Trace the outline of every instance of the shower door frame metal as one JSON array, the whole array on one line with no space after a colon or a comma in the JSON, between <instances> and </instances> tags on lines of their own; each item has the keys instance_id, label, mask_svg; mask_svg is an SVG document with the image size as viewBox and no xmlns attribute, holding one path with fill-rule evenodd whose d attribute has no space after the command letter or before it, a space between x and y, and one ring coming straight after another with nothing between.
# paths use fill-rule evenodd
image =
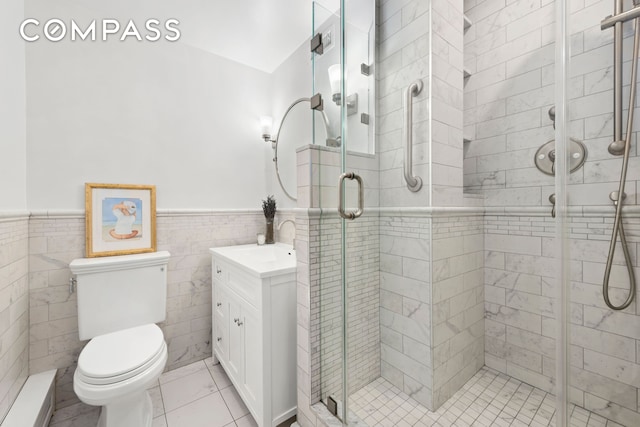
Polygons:
<instances>
[{"instance_id":1,"label":"shower door frame metal","mask_svg":"<svg viewBox=\"0 0 640 427\"><path fill-rule=\"evenodd\" d=\"M555 86L555 102L556 114L555 139L557 143L555 165L555 193L556 197L555 206L556 215L555 219L556 281L556 298L558 305L556 312L556 412L555 419L557 427L568 427L569 416L568 412L569 404L568 392L569 388L569 380L568 375L570 359L569 344L569 291L565 285L570 283L569 243L568 192L568 187L570 168L570 147L567 129L567 111L568 61L570 57L570 41L568 29L568 7L565 1L556 1Z\"/></svg>"}]
</instances>

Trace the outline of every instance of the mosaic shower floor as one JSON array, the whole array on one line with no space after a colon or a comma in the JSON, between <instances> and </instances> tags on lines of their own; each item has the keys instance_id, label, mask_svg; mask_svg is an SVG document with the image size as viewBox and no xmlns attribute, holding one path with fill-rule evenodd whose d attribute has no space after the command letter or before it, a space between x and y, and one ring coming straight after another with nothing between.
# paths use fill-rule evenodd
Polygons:
<instances>
[{"instance_id":1,"label":"mosaic shower floor","mask_svg":"<svg viewBox=\"0 0 640 427\"><path fill-rule=\"evenodd\" d=\"M397 427L422 426L447 427L532 426L537 427L554 426L555 396L488 368L484 367L441 407L436 412L432 412L395 387L385 379L379 378L352 395L350 401L350 410L369 426ZM570 427L626 427L571 404L570 411Z\"/></svg>"}]
</instances>

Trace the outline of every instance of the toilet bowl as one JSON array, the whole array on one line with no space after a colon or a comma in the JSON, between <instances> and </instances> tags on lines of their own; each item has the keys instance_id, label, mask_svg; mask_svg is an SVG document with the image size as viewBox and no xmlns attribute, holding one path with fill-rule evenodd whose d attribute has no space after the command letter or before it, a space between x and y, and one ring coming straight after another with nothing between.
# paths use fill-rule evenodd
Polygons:
<instances>
[{"instance_id":1,"label":"toilet bowl","mask_svg":"<svg viewBox=\"0 0 640 427\"><path fill-rule=\"evenodd\" d=\"M79 356L77 369L74 374L74 390L81 401L91 405L102 406L98 427L144 427L151 426L153 413L150 397L147 390L159 377L163 371L167 360L167 348L161 329L153 323L95 337L85 347Z\"/></svg>"},{"instance_id":2,"label":"toilet bowl","mask_svg":"<svg viewBox=\"0 0 640 427\"><path fill-rule=\"evenodd\" d=\"M80 353L73 381L75 393L83 403L102 407L98 427L151 427L153 415L152 401L147 390L153 386L163 371L167 361L168 353L162 330L155 324L166 319L167 266L170 254L165 252L110 257L79 259L71 262L70 269L76 276L77 286L79 339L89 341Z\"/></svg>"}]
</instances>

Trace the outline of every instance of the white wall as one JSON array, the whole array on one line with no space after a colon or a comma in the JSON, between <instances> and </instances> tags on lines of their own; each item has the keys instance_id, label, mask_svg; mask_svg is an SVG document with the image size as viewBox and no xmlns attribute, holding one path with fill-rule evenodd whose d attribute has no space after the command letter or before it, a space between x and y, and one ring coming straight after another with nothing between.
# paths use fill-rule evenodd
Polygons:
<instances>
[{"instance_id":1,"label":"white wall","mask_svg":"<svg viewBox=\"0 0 640 427\"><path fill-rule=\"evenodd\" d=\"M18 28L24 17L24 2L20 1L4 2L0 14L0 57L2 57L2 72L0 82L0 210L24 210L26 206L26 165L25 82L25 62L24 43L19 36Z\"/></svg>"},{"instance_id":2,"label":"white wall","mask_svg":"<svg viewBox=\"0 0 640 427\"><path fill-rule=\"evenodd\" d=\"M300 98L309 98L312 94L312 81L311 74L312 70L311 55L309 51L309 41L307 40L295 50L293 54L282 63L271 75L272 98L270 108L263 113L272 116L274 121L273 132L274 138L286 111L293 102ZM287 118L279 140L279 167L284 184L287 190L292 196L296 197L297 183L296 148L313 143L312 130L312 111L308 102L303 102L296 105ZM296 202L288 198L279 186L275 171L275 165L272 160L274 152L269 148L270 153L266 169L266 181L269 187L269 193L274 195L279 207L296 207ZM319 112L317 125L322 126Z\"/></svg>"},{"instance_id":3,"label":"white wall","mask_svg":"<svg viewBox=\"0 0 640 427\"><path fill-rule=\"evenodd\" d=\"M0 8L0 55L2 65L0 70L0 213L12 211L26 211L26 128L25 83L25 55L24 44L18 35L18 28L24 17L24 1L4 2ZM0 423L14 402L28 375L29 335L28 266L28 222L26 216L18 215L14 218L4 218L0 223L0 340L3 344L0 350Z\"/></svg>"},{"instance_id":4,"label":"white wall","mask_svg":"<svg viewBox=\"0 0 640 427\"><path fill-rule=\"evenodd\" d=\"M27 148L28 167L27 178L28 205L29 209L82 209L84 205L83 184L89 182L156 184L158 208L258 208L268 191L263 176L270 154L259 136L259 116L268 110L270 90L269 74L228 60L182 42L94 41L63 41L55 43L43 39L28 44L26 51L28 123ZM45 21L55 16L68 23L72 19L84 23L114 17L125 23L130 9L123 5L102 4L89 6L67 1L63 6L42 0L28 0L26 15ZM147 9L146 18L180 17L189 11L174 4L173 10L166 5ZM182 33L196 33L198 28L179 26ZM146 16L138 12L137 22Z\"/></svg>"}]
</instances>

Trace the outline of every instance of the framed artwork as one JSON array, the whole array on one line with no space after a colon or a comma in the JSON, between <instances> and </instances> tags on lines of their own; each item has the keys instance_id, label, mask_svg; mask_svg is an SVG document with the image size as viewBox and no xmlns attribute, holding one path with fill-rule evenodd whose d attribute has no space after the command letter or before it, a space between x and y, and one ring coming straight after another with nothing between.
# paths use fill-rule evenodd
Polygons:
<instances>
[{"instance_id":1,"label":"framed artwork","mask_svg":"<svg viewBox=\"0 0 640 427\"><path fill-rule=\"evenodd\" d=\"M107 184L85 183L86 236L86 257L93 257L109 256L152 252L156 252L156 207L155 186L145 185Z\"/></svg>"}]
</instances>

